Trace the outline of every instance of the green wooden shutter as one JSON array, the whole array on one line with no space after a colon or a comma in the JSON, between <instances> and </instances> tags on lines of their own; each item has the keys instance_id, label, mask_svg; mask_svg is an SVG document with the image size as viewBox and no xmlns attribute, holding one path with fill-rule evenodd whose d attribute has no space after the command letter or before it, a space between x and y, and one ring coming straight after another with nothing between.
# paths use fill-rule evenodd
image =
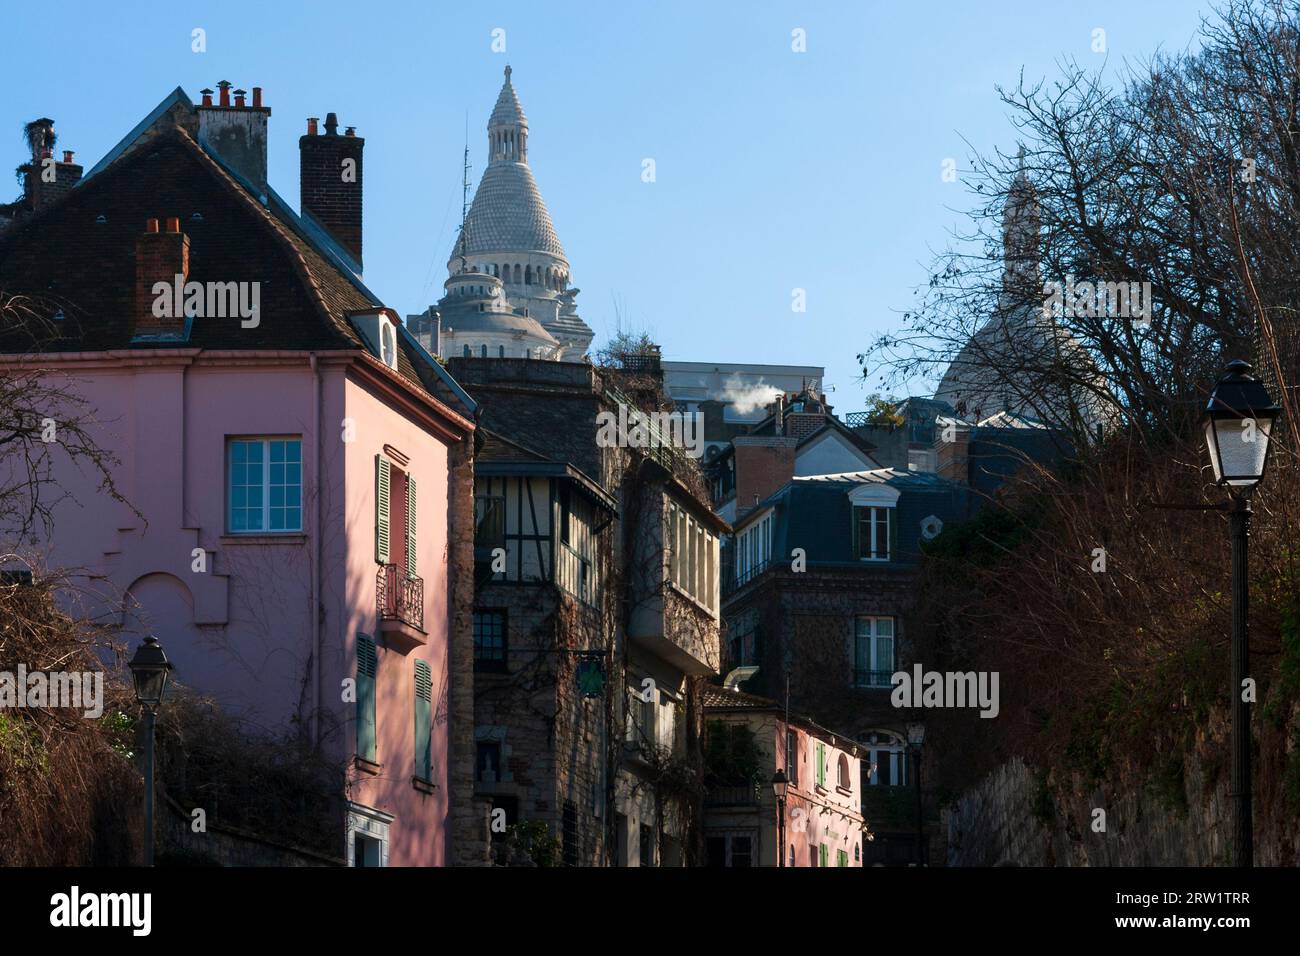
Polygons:
<instances>
[{"instance_id":1,"label":"green wooden shutter","mask_svg":"<svg viewBox=\"0 0 1300 956\"><path fill-rule=\"evenodd\" d=\"M848 867L848 855L846 851L842 850L837 850L837 867Z\"/></svg>"},{"instance_id":2,"label":"green wooden shutter","mask_svg":"<svg viewBox=\"0 0 1300 956\"><path fill-rule=\"evenodd\" d=\"M824 787L825 783L825 745L819 742L816 747L816 775L815 777L817 785Z\"/></svg>"},{"instance_id":3,"label":"green wooden shutter","mask_svg":"<svg viewBox=\"0 0 1300 956\"><path fill-rule=\"evenodd\" d=\"M376 455L376 561L381 564L388 564L390 556L390 504L391 462L382 455Z\"/></svg>"},{"instance_id":4,"label":"green wooden shutter","mask_svg":"<svg viewBox=\"0 0 1300 956\"><path fill-rule=\"evenodd\" d=\"M415 663L415 703L414 707L415 729L415 775L422 780L431 780L432 681L430 668L426 661L418 660Z\"/></svg>"},{"instance_id":5,"label":"green wooden shutter","mask_svg":"<svg viewBox=\"0 0 1300 956\"><path fill-rule=\"evenodd\" d=\"M819 867L829 867L829 847L825 844L819 844Z\"/></svg>"},{"instance_id":6,"label":"green wooden shutter","mask_svg":"<svg viewBox=\"0 0 1300 956\"><path fill-rule=\"evenodd\" d=\"M375 642L367 635L357 635L357 755L373 762L376 758L376 696L375 689L377 669L377 654Z\"/></svg>"},{"instance_id":7,"label":"green wooden shutter","mask_svg":"<svg viewBox=\"0 0 1300 956\"><path fill-rule=\"evenodd\" d=\"M417 498L416 481L413 476L408 475L406 485L406 559L408 576L413 578L417 576Z\"/></svg>"}]
</instances>

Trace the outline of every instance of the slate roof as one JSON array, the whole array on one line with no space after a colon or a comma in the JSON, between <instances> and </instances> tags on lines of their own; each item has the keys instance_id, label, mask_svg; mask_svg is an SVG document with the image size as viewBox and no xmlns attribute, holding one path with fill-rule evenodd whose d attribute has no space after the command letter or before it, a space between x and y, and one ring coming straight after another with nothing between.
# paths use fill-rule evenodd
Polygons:
<instances>
[{"instance_id":1,"label":"slate roof","mask_svg":"<svg viewBox=\"0 0 1300 956\"><path fill-rule=\"evenodd\" d=\"M38 297L63 311L58 338L42 345L42 351L90 351L135 348L350 350L368 348L349 320L349 314L381 308L382 304L336 256L332 249L270 189L261 197L196 141L197 125L190 100L178 89L166 98L66 196L0 235L0 285L9 293ZM136 243L148 219L176 217L190 240L190 281L258 281L261 323L255 328L242 328L239 318L195 318L187 342L133 342ZM411 385L449 403L459 412L472 412L475 403L409 334L399 336L397 373ZM0 351L27 351L24 341L16 337L0 342Z\"/></svg>"}]
</instances>

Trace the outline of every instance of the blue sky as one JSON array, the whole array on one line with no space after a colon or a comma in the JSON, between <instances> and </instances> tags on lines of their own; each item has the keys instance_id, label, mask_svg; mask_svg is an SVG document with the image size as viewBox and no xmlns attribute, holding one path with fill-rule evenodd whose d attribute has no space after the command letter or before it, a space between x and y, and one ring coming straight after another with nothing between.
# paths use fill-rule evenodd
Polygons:
<instances>
[{"instance_id":1,"label":"blue sky","mask_svg":"<svg viewBox=\"0 0 1300 956\"><path fill-rule=\"evenodd\" d=\"M952 156L964 170L967 147L1014 149L1015 135L993 86L1058 75L1062 57L1114 72L1125 62L1187 47L1209 5L1198 0L873 2L455 3L440 2L116 2L18 5L5 11L11 43L0 63L0 165L22 162L21 124L40 115L54 117L60 148L74 149L87 169L177 84L191 94L224 78L238 87L262 86L271 109L270 179L285 198L297 205L297 141L307 118L334 111L365 138L365 253L367 285L404 315L437 300L460 213L462 152L467 118L474 182L485 163L486 122L508 62L530 123L529 158L571 264L581 313L602 341L617 327L648 330L677 360L824 365L838 411L856 411L876 382L862 383L854 356L877 334L897 326L931 260L972 202L963 184L942 182L941 163ZM1093 29L1106 30L1107 55L1091 52ZM191 52L191 30L206 30L207 52ZM795 288L806 289L807 312L790 309ZM792 52L791 32L805 30L807 52ZM645 158L655 159L656 182L641 181ZM505 54L491 50L496 28L505 30Z\"/></svg>"}]
</instances>

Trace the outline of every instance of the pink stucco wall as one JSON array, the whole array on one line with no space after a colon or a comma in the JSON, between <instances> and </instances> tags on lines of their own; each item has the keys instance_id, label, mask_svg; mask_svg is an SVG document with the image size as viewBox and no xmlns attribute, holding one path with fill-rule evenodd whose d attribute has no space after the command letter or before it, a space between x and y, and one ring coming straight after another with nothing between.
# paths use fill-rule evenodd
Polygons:
<instances>
[{"instance_id":1,"label":"pink stucco wall","mask_svg":"<svg viewBox=\"0 0 1300 956\"><path fill-rule=\"evenodd\" d=\"M156 634L176 667L175 680L218 698L224 708L267 733L287 733L295 716L311 728L328 752L350 767L355 745L355 704L343 701L342 680L355 675L356 634L375 636L380 656L376 690L379 775L351 774L348 799L391 815L389 865L441 865L446 847L447 512L447 443L410 407L349 355L329 352L315 360L303 353L203 353L179 350L54 358L45 367L67 371L94 413L97 441L122 459L114 473L120 490L142 515L103 499L91 474L61 462L55 471L60 490L71 495L57 507L53 540L45 543L47 566L85 569L84 592L75 598L82 611L121 619L132 649L146 632ZM402 450L418 483L419 573L424 579L426 641L405 654L384 647L376 621L374 522L374 455L386 445ZM283 535L230 535L226 529L226 439L231 436L302 436L303 532ZM433 794L414 790L414 659L426 659L433 674ZM206 571L193 570L195 547L206 550ZM344 419L351 419L354 440L344 441ZM314 628L313 603L324 611Z\"/></svg>"}]
</instances>

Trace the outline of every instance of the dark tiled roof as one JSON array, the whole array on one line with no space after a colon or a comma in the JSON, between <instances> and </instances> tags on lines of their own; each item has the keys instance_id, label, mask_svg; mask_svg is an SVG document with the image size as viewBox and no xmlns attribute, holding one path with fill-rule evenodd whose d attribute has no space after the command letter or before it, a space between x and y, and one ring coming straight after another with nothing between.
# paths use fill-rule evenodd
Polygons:
<instances>
[{"instance_id":1,"label":"dark tiled roof","mask_svg":"<svg viewBox=\"0 0 1300 956\"><path fill-rule=\"evenodd\" d=\"M755 695L707 684L702 691L702 701L707 713L729 712L738 713L749 711L760 712L775 712L784 719L784 707L777 701ZM863 753L863 748L851 738L822 726L806 717L792 712L788 717L791 725L798 726L858 756Z\"/></svg>"},{"instance_id":2,"label":"dark tiled roof","mask_svg":"<svg viewBox=\"0 0 1300 956\"><path fill-rule=\"evenodd\" d=\"M7 293L31 296L63 312L59 338L41 347L47 351L90 351L148 347L246 350L347 350L367 348L348 315L380 308L383 304L331 253L328 244L312 240L311 229L269 188L266 204L194 139L189 102L173 93L62 200L0 235L0 285ZM190 281L259 282L260 324L255 328L243 328L238 318L195 318L187 342L133 343L136 243L150 217L163 221L176 216L190 241ZM406 336L400 336L396 370L409 384L466 411L474 402ZM0 342L1 350L26 351L25 343L17 338Z\"/></svg>"}]
</instances>

